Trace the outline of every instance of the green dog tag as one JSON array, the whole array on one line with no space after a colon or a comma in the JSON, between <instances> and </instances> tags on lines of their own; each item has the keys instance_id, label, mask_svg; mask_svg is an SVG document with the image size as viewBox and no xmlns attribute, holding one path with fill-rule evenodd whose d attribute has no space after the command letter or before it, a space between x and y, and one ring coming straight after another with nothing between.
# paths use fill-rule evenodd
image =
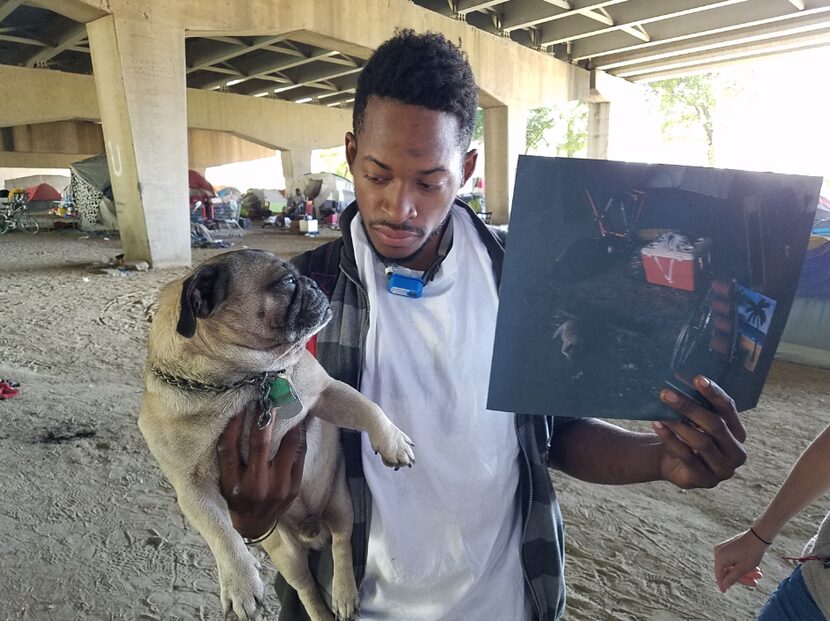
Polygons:
<instances>
[{"instance_id":1,"label":"green dog tag","mask_svg":"<svg viewBox=\"0 0 830 621\"><path fill-rule=\"evenodd\" d=\"M302 413L303 405L293 384L289 378L285 375L280 375L270 382L267 398L271 406L276 412L277 419L290 419Z\"/></svg>"}]
</instances>

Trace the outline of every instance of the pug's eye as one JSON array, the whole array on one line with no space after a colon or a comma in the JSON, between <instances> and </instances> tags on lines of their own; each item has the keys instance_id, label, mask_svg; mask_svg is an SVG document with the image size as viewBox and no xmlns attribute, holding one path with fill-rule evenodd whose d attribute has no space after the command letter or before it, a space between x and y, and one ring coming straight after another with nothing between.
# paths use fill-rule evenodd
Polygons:
<instances>
[{"instance_id":1,"label":"pug's eye","mask_svg":"<svg viewBox=\"0 0 830 621\"><path fill-rule=\"evenodd\" d=\"M293 285L297 283L296 277L292 276L286 276L281 282L281 284L286 285Z\"/></svg>"}]
</instances>

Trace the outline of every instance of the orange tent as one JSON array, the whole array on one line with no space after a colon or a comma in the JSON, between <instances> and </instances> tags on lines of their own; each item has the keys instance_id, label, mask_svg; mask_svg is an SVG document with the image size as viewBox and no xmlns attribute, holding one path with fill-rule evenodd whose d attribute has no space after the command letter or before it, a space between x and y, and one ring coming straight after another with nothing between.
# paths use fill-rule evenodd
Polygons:
<instances>
[{"instance_id":1,"label":"orange tent","mask_svg":"<svg viewBox=\"0 0 830 621\"><path fill-rule=\"evenodd\" d=\"M53 207L53 203L62 199L61 194L53 187L45 182L28 188L27 191L29 197L28 208L32 211L47 211Z\"/></svg>"},{"instance_id":2,"label":"orange tent","mask_svg":"<svg viewBox=\"0 0 830 621\"><path fill-rule=\"evenodd\" d=\"M62 198L61 194L52 186L46 183L41 183L41 184L28 188L27 191L29 195L29 201L50 201L61 200Z\"/></svg>"}]
</instances>

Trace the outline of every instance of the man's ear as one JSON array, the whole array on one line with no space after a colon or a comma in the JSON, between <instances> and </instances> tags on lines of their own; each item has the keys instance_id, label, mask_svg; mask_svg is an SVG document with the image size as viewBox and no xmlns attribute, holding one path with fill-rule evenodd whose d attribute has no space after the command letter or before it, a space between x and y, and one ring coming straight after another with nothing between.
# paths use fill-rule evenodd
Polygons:
<instances>
[{"instance_id":1,"label":"man's ear","mask_svg":"<svg viewBox=\"0 0 830 621\"><path fill-rule=\"evenodd\" d=\"M357 147L356 136L351 132L347 132L345 135L345 155L349 169L354 177L354 164L357 152Z\"/></svg>"},{"instance_id":2,"label":"man's ear","mask_svg":"<svg viewBox=\"0 0 830 621\"><path fill-rule=\"evenodd\" d=\"M228 296L230 279L230 269L224 263L201 267L183 282L180 303L180 314L176 332L189 339L195 334L197 317L208 317Z\"/></svg>"},{"instance_id":3,"label":"man's ear","mask_svg":"<svg viewBox=\"0 0 830 621\"><path fill-rule=\"evenodd\" d=\"M477 149L472 149L464 155L463 164L463 179L461 186L463 187L474 173L477 161L478 154Z\"/></svg>"}]
</instances>

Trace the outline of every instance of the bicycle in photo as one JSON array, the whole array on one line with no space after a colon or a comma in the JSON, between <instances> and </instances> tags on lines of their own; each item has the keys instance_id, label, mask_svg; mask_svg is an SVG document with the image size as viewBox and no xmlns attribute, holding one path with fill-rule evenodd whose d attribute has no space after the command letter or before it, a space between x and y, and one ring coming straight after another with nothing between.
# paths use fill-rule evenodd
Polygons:
<instances>
[{"instance_id":1,"label":"bicycle in photo","mask_svg":"<svg viewBox=\"0 0 830 621\"><path fill-rule=\"evenodd\" d=\"M27 205L29 196L25 193L18 193L13 196L9 204L0 208L0 236L11 230L22 230L31 234L36 234L39 230L39 224L33 215L29 212Z\"/></svg>"}]
</instances>

